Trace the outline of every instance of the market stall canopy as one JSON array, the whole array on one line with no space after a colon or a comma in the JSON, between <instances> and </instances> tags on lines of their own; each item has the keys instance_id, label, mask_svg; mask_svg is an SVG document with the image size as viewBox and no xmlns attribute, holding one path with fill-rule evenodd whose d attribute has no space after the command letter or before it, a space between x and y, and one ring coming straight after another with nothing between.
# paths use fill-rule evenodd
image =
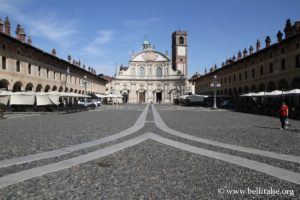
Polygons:
<instances>
[{"instance_id":1,"label":"market stall canopy","mask_svg":"<svg viewBox=\"0 0 300 200\"><path fill-rule=\"evenodd\" d=\"M105 95L99 94L95 94L95 96L99 98L103 98L107 96Z\"/></svg>"},{"instance_id":2,"label":"market stall canopy","mask_svg":"<svg viewBox=\"0 0 300 200\"><path fill-rule=\"evenodd\" d=\"M265 95L272 96L282 95L286 93L283 91L275 90L271 92L269 92Z\"/></svg>"},{"instance_id":3,"label":"market stall canopy","mask_svg":"<svg viewBox=\"0 0 300 200\"><path fill-rule=\"evenodd\" d=\"M244 97L247 96L245 97L254 96L258 93L246 93L248 94L239 95Z\"/></svg>"},{"instance_id":4,"label":"market stall canopy","mask_svg":"<svg viewBox=\"0 0 300 200\"><path fill-rule=\"evenodd\" d=\"M120 95L112 94L108 94L110 95L106 95L105 98L122 98L122 96Z\"/></svg>"},{"instance_id":5,"label":"market stall canopy","mask_svg":"<svg viewBox=\"0 0 300 200\"><path fill-rule=\"evenodd\" d=\"M300 89L292 89L294 90L287 91L286 94L300 94Z\"/></svg>"},{"instance_id":6,"label":"market stall canopy","mask_svg":"<svg viewBox=\"0 0 300 200\"><path fill-rule=\"evenodd\" d=\"M6 105L7 105L9 100L10 96L13 92L7 91L0 91L0 103Z\"/></svg>"},{"instance_id":7,"label":"market stall canopy","mask_svg":"<svg viewBox=\"0 0 300 200\"><path fill-rule=\"evenodd\" d=\"M35 98L36 94L35 92L15 92L10 95L10 97L9 104L12 105L34 105L35 102Z\"/></svg>"}]
</instances>

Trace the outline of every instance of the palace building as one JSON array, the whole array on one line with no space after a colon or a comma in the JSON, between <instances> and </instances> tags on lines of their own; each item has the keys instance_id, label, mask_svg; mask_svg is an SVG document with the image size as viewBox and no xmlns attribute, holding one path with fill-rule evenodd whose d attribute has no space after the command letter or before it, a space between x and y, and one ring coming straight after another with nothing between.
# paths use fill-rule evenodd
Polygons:
<instances>
[{"instance_id":1,"label":"palace building","mask_svg":"<svg viewBox=\"0 0 300 200\"><path fill-rule=\"evenodd\" d=\"M251 45L247 51L246 47L243 52L239 51L237 55L229 59L218 69L216 65L203 75L197 77L193 79L196 94L213 94L214 88L210 87L211 83L216 75L217 81L222 85L217 90L218 95L229 95L235 97L244 93L265 91L299 89L300 87L300 21L298 21L293 24L287 19L284 31L284 39L282 31L278 31L277 36L277 43L272 44L269 36L266 37L265 42L265 47L261 49L261 43L257 39L255 51Z\"/></svg>"},{"instance_id":2,"label":"palace building","mask_svg":"<svg viewBox=\"0 0 300 200\"><path fill-rule=\"evenodd\" d=\"M175 31L172 35L172 58L169 57L167 52L163 53L156 51L151 43L146 40L143 43L143 50L138 53L133 53L127 67L122 66L118 68L116 75L110 85L109 91L115 94L122 95L125 102L135 103L148 102L172 102L173 98L184 94L188 90L187 85L188 60L187 41L187 32L183 31Z\"/></svg>"},{"instance_id":3,"label":"palace building","mask_svg":"<svg viewBox=\"0 0 300 200\"><path fill-rule=\"evenodd\" d=\"M47 92L51 91L68 92L72 92L81 94L88 93L94 93L105 94L106 86L106 80L96 75L96 71L92 68L81 65L80 61L71 60L71 56L69 56L67 61L57 57L55 48L51 53L45 52L32 45L32 41L30 37L26 37L25 30L18 24L16 28L16 37L11 37L10 22L7 16L4 22L4 24L0 17L0 89L12 91L26 91ZM87 81L89 83L87 88L83 87Z\"/></svg>"}]
</instances>

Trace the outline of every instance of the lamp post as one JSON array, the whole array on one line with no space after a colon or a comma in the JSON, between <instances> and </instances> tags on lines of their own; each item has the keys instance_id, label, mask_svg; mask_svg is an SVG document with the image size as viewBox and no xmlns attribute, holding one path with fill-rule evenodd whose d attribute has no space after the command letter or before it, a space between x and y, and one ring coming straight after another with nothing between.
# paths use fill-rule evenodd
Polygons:
<instances>
[{"instance_id":1,"label":"lamp post","mask_svg":"<svg viewBox=\"0 0 300 200\"><path fill-rule=\"evenodd\" d=\"M86 102L87 100L86 101L87 90L86 92L87 88L87 83L88 85L87 77L88 76L84 75L83 86L85 90L85 100L84 104L88 103Z\"/></svg>"},{"instance_id":2,"label":"lamp post","mask_svg":"<svg viewBox=\"0 0 300 200\"><path fill-rule=\"evenodd\" d=\"M217 104L216 97L217 91L217 87L221 87L221 84L217 81L217 77L218 76L214 75L213 79L210 85L212 88L213 86L214 92L214 98L213 109L217 109Z\"/></svg>"}]
</instances>

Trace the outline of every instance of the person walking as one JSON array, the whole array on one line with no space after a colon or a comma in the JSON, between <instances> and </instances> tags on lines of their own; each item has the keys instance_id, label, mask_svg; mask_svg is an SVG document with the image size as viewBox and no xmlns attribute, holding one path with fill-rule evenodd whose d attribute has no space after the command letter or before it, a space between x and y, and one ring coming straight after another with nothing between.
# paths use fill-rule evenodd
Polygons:
<instances>
[{"instance_id":1,"label":"person walking","mask_svg":"<svg viewBox=\"0 0 300 200\"><path fill-rule=\"evenodd\" d=\"M279 114L281 123L281 127L280 129L282 130L287 128L287 127L286 124L287 126L286 122L288 119L288 114L289 110L288 107L285 102L283 102L279 111Z\"/></svg>"}]
</instances>

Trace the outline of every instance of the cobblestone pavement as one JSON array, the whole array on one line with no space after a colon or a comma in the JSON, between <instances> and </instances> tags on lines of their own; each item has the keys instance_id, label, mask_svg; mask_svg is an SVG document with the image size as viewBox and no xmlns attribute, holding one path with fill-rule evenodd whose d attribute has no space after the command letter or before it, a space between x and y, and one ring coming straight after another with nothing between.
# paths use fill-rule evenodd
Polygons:
<instances>
[{"instance_id":1,"label":"cobblestone pavement","mask_svg":"<svg viewBox=\"0 0 300 200\"><path fill-rule=\"evenodd\" d=\"M108 106L103 107L98 110L64 115L60 114L54 114L25 117L2 120L0 126L1 130L0 185L0 199L202 199L300 199L300 121L290 120L292 126L287 130L279 130L279 119L271 117L253 115L222 110L214 110L198 107L184 107L163 105L128 105L116 107Z\"/></svg>"}]
</instances>

